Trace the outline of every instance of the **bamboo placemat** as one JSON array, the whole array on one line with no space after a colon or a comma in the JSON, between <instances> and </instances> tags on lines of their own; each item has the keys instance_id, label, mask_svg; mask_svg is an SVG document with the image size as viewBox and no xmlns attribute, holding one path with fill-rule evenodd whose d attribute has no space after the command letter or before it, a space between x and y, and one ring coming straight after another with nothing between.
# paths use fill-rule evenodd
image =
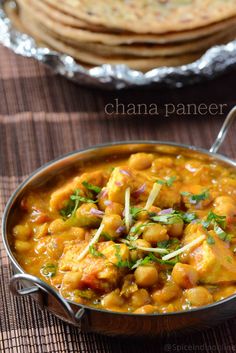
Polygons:
<instances>
[{"instance_id":1,"label":"bamboo placemat","mask_svg":"<svg viewBox=\"0 0 236 353\"><path fill-rule=\"evenodd\" d=\"M178 90L162 91L153 88L120 92L111 92L79 87L61 77L54 76L41 65L33 61L15 56L5 49L0 48L0 207L1 214L8 198L20 181L36 168L48 161L70 151L105 142L122 140L147 139L175 141L209 148L215 137L223 121L223 115L208 118L199 116L192 118L172 114L170 118L162 118L165 104L182 102L186 103L227 104L224 110L224 115L236 101L234 84L236 77L236 71L214 81ZM9 293L8 284L12 272L5 252L1 244L0 289L0 352L9 353L105 353L182 352L236 352L236 319L224 323L218 327L189 336L169 339L157 339L153 342L129 340L105 337L89 333L78 333L77 329L60 321L47 312L41 312L32 300L27 298L14 299ZM123 115L105 115L104 106L116 99L124 104L157 103L160 108L160 115L151 117ZM227 155L236 158L236 127L234 125L222 150Z\"/></svg>"}]
</instances>

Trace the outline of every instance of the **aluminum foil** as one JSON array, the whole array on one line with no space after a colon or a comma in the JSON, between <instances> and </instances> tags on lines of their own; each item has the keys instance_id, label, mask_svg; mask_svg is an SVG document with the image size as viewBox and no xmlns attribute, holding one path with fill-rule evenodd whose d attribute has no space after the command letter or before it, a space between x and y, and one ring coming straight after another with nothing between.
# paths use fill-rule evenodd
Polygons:
<instances>
[{"instance_id":1,"label":"aluminum foil","mask_svg":"<svg viewBox=\"0 0 236 353\"><path fill-rule=\"evenodd\" d=\"M215 46L210 49L198 60L190 64L177 67L164 67L153 69L145 73L133 70L125 65L114 65L106 64L89 69L87 69L80 65L71 57L51 50L52 49L38 47L33 38L14 29L9 19L6 15L3 8L4 0L0 0L0 43L13 51L17 54L27 57L34 58L48 66L56 73L58 73L80 84L101 87L111 89L121 89L130 87L154 84L158 86L181 87L214 77L236 65L236 40L224 45Z\"/></svg>"}]
</instances>

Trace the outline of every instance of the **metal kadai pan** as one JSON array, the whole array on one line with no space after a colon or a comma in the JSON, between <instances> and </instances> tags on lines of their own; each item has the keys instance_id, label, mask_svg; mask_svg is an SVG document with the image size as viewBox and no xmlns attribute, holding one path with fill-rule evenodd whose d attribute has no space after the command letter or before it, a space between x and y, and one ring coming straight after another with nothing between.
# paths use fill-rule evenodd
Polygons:
<instances>
[{"instance_id":1,"label":"metal kadai pan","mask_svg":"<svg viewBox=\"0 0 236 353\"><path fill-rule=\"evenodd\" d=\"M156 141L144 141L120 142L97 146L83 150L73 152L48 163L33 173L18 187L9 200L4 211L2 226L2 233L4 245L13 267L15 275L10 279L10 290L14 296L31 296L39 305L42 309L46 309L61 319L77 327L83 331L90 331L110 335L133 336L154 336L180 332L184 333L203 328L209 327L236 315L236 294L225 299L200 308L170 313L152 314L142 315L138 314L114 312L90 307L74 303L65 299L50 286L40 279L25 272L20 266L14 256L10 246L10 232L14 219L13 215L26 191L44 183L59 173L70 170L72 167L81 165L88 161L93 161L113 155L128 155L135 152L151 152L166 153L175 155L180 154L191 157L200 158L210 162L215 161L236 169L236 161L217 153L224 140L232 122L236 117L236 107L234 107L227 117L220 131L216 140L209 151L192 146Z\"/></svg>"}]
</instances>

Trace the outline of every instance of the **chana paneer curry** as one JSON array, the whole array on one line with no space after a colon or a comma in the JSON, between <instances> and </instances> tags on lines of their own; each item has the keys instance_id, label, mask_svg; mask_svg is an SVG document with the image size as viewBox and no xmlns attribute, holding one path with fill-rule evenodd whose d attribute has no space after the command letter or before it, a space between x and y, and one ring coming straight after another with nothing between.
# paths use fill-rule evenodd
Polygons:
<instances>
[{"instance_id":1,"label":"chana paneer curry","mask_svg":"<svg viewBox=\"0 0 236 353\"><path fill-rule=\"evenodd\" d=\"M116 157L94 163L86 164L74 175L61 175L57 182L27 192L21 200L16 223L12 229L12 244L16 258L25 271L39 277L57 289L63 297L77 303L107 310L140 314L166 313L194 308L207 305L236 293L236 173L233 169L213 160L196 157L192 158L181 155L150 153L136 153L123 157Z\"/></svg>"}]
</instances>

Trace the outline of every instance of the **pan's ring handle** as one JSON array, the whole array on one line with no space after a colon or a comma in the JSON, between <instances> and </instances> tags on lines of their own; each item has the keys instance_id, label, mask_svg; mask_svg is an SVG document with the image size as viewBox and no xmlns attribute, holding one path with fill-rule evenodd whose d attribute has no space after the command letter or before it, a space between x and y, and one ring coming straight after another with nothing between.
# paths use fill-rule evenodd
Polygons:
<instances>
[{"instance_id":1,"label":"pan's ring handle","mask_svg":"<svg viewBox=\"0 0 236 353\"><path fill-rule=\"evenodd\" d=\"M54 298L63 310L68 318L73 324L78 325L80 322L85 312L85 308L81 308L75 313L68 302L57 292L50 286L37 277L29 274L15 274L10 280L10 285L9 285L11 293L16 296L26 296L41 291L54 297ZM32 284L34 286L20 289L19 285L22 281L26 281Z\"/></svg>"},{"instance_id":2,"label":"pan's ring handle","mask_svg":"<svg viewBox=\"0 0 236 353\"><path fill-rule=\"evenodd\" d=\"M234 106L231 110L227 116L221 129L215 141L211 147L209 151L213 153L217 153L222 144L223 143L228 132L230 127L236 118L236 106Z\"/></svg>"}]
</instances>

